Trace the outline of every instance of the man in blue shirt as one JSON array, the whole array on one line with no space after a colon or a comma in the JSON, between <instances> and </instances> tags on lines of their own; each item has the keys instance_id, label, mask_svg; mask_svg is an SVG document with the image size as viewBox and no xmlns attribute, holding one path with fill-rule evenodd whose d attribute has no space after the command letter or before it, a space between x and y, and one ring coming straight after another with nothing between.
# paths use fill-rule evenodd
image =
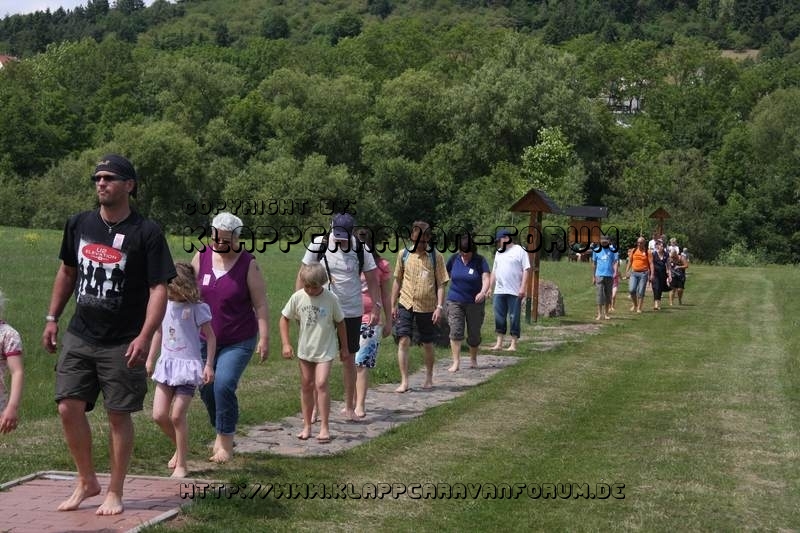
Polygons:
<instances>
[{"instance_id":1,"label":"man in blue shirt","mask_svg":"<svg viewBox=\"0 0 800 533\"><path fill-rule=\"evenodd\" d=\"M618 253L612 250L610 246L610 238L606 235L601 235L600 242L600 250L593 251L591 262L593 270L592 282L597 288L597 313L596 320L605 319L607 320L611 318L608 313L612 298L613 281L618 271L619 257Z\"/></svg>"}]
</instances>

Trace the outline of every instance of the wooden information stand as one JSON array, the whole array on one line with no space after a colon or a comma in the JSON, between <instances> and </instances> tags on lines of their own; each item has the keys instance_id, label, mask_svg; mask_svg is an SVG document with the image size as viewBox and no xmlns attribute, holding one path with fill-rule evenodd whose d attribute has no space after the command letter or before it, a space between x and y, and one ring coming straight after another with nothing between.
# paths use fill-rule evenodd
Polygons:
<instances>
[{"instance_id":1,"label":"wooden information stand","mask_svg":"<svg viewBox=\"0 0 800 533\"><path fill-rule=\"evenodd\" d=\"M649 215L649 218L658 220L658 224L656 228L656 231L659 236L664 235L664 220L670 218L670 214L666 210L660 207L655 211Z\"/></svg>"},{"instance_id":2,"label":"wooden information stand","mask_svg":"<svg viewBox=\"0 0 800 533\"><path fill-rule=\"evenodd\" d=\"M542 245L542 217L544 213L559 213L560 209L556 205L542 190L532 189L510 207L510 211L516 213L530 213L530 219L529 228L533 228L537 231L529 231L525 236L527 241L523 242L520 240L519 244L535 251L528 252L533 276L528 275L528 283L526 289L525 313L526 323L531 324L531 311L533 307L533 322L538 321L538 310L540 253Z\"/></svg>"}]
</instances>

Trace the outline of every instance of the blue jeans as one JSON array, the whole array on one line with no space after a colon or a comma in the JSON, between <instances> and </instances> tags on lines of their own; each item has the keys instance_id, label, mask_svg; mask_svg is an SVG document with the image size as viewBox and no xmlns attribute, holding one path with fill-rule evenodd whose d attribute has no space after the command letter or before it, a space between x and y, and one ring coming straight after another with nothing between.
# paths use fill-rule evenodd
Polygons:
<instances>
[{"instance_id":1,"label":"blue jeans","mask_svg":"<svg viewBox=\"0 0 800 533\"><path fill-rule=\"evenodd\" d=\"M239 381L254 352L257 341L257 337L253 337L235 344L218 346L215 361L215 378L213 383L201 387L200 394L208 412L211 425L215 427L217 433L224 435L234 435L239 415L238 400L236 394ZM202 343L202 356L204 363L207 357L205 343Z\"/></svg>"},{"instance_id":2,"label":"blue jeans","mask_svg":"<svg viewBox=\"0 0 800 533\"><path fill-rule=\"evenodd\" d=\"M644 298L647 285L649 278L649 271L637 272L633 271L631 274L629 282L629 293L632 295L636 294L640 298Z\"/></svg>"},{"instance_id":3,"label":"blue jeans","mask_svg":"<svg viewBox=\"0 0 800 533\"><path fill-rule=\"evenodd\" d=\"M510 315L510 334L514 337L520 338L520 322L521 300L518 295L504 294L495 294L493 298L493 304L495 319L495 325L496 333L505 335L507 328L507 315Z\"/></svg>"}]
</instances>

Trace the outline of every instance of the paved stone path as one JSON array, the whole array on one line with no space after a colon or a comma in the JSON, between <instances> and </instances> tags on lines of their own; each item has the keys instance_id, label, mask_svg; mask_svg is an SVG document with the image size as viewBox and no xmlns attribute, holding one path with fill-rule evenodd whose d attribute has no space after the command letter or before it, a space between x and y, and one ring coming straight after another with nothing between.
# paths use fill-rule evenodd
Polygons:
<instances>
[{"instance_id":1,"label":"paved stone path","mask_svg":"<svg viewBox=\"0 0 800 533\"><path fill-rule=\"evenodd\" d=\"M170 519L180 512L180 507L192 501L180 498L180 482L194 481L189 479L181 480L147 476L128 475L126 479L124 500L125 510L122 514L111 516L97 516L94 512L103 501L109 480L109 474L98 474L99 481L104 490L103 494L86 499L76 511L60 512L56 510L57 505L71 495L75 484L75 473L50 471L38 473L0 485L0 530L18 533L92 532L124 532L133 533L146 526Z\"/></svg>"},{"instance_id":2,"label":"paved stone path","mask_svg":"<svg viewBox=\"0 0 800 533\"><path fill-rule=\"evenodd\" d=\"M330 423L331 443L319 444L313 436L307 440L301 440L296 437L303 428L302 418L300 414L284 418L280 421L251 426L246 436L236 436L236 453L259 452L268 452L281 455L310 456L335 454L354 447L382 434L397 426L422 415L428 409L449 401L489 378L505 368L518 362L520 358L511 356L479 355L477 369L469 369L469 357L462 358L462 368L456 372L447 372L451 361L442 357L434 366L434 387L428 390L422 389L424 378L424 369L409 376L410 391L401 394L393 392L398 384L384 384L369 390L366 402L367 416L359 421L346 421L339 412L345 405L339 401L332 401ZM314 432L318 431L319 425L315 423Z\"/></svg>"}]
</instances>

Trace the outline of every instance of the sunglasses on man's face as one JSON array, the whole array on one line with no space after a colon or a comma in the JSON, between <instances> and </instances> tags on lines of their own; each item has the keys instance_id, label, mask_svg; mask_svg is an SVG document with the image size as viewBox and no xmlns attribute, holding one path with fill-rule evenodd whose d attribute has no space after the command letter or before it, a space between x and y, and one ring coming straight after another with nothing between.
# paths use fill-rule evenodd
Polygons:
<instances>
[{"instance_id":1,"label":"sunglasses on man's face","mask_svg":"<svg viewBox=\"0 0 800 533\"><path fill-rule=\"evenodd\" d=\"M120 181L126 181L126 178L116 175L93 175L91 178L92 181L96 183L103 179L107 182Z\"/></svg>"}]
</instances>

